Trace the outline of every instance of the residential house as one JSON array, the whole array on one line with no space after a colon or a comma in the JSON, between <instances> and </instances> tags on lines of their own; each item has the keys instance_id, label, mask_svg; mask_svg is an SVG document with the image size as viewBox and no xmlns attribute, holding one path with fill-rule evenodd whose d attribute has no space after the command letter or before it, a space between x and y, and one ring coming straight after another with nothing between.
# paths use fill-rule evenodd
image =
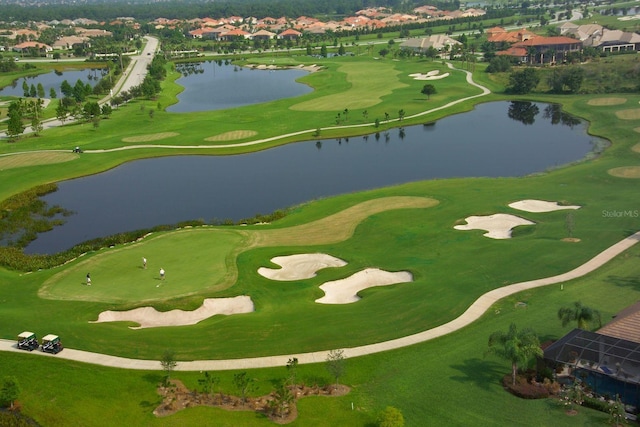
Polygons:
<instances>
[{"instance_id":1,"label":"residential house","mask_svg":"<svg viewBox=\"0 0 640 427\"><path fill-rule=\"evenodd\" d=\"M460 42L444 34L436 34L428 37L416 38L410 38L399 45L401 49L411 50L417 53L424 53L430 48L434 48L439 52L451 50L452 46L459 45L463 45Z\"/></svg>"},{"instance_id":2,"label":"residential house","mask_svg":"<svg viewBox=\"0 0 640 427\"><path fill-rule=\"evenodd\" d=\"M566 59L566 55L571 52L577 52L581 50L583 45L581 41L579 40L563 36L547 37L541 36L537 36L512 45L510 49L496 52L497 55L507 55L522 58L523 49L526 54L527 60L526 62L538 64L562 62Z\"/></svg>"},{"instance_id":3,"label":"residential house","mask_svg":"<svg viewBox=\"0 0 640 427\"><path fill-rule=\"evenodd\" d=\"M546 362L556 367L567 367L572 376L579 378L589 386L594 393L614 400L616 393L632 413L637 411L640 406L640 301L617 314L614 319L596 332L592 332L580 329L575 329L553 343L544 350L544 358Z\"/></svg>"}]
</instances>

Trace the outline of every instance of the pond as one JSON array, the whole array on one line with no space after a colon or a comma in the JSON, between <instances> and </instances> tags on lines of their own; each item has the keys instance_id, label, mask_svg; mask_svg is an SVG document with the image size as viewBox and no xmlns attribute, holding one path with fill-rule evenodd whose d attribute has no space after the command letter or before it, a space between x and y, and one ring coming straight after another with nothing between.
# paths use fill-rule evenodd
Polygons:
<instances>
[{"instance_id":1,"label":"pond","mask_svg":"<svg viewBox=\"0 0 640 427\"><path fill-rule=\"evenodd\" d=\"M190 112L219 110L261 103L297 96L312 92L312 88L295 80L309 73L299 69L268 70L245 68L221 61L208 61L195 63L176 64L176 70L182 73L183 77L179 78L176 82L184 87L184 91L177 95L179 103L167 107L167 111L174 112Z\"/></svg>"},{"instance_id":2,"label":"pond","mask_svg":"<svg viewBox=\"0 0 640 427\"><path fill-rule=\"evenodd\" d=\"M434 124L413 126L360 137L296 143L249 154L233 156L182 156L146 159L125 164L103 173L60 183L58 191L44 197L45 202L74 211L65 224L39 236L26 248L25 253L55 253L87 240L127 231L197 219L213 222L229 219L236 221L319 198L427 179L458 177L500 177L528 175L582 159L603 143L587 134L585 123L560 111L560 106L525 102L495 102L479 105L475 110L443 119Z\"/></svg>"},{"instance_id":3,"label":"pond","mask_svg":"<svg viewBox=\"0 0 640 427\"><path fill-rule=\"evenodd\" d=\"M11 96L24 97L23 82L26 82L29 87L33 86L36 87L41 83L44 89L44 98L50 98L50 89L54 89L58 98L62 97L60 87L64 79L73 87L79 79L86 85L88 82L93 88L103 76L103 70L92 68L93 69L75 70L53 71L35 76L21 78L15 81L10 85L0 89L0 95L5 96ZM106 73L106 68L104 71Z\"/></svg>"}]
</instances>

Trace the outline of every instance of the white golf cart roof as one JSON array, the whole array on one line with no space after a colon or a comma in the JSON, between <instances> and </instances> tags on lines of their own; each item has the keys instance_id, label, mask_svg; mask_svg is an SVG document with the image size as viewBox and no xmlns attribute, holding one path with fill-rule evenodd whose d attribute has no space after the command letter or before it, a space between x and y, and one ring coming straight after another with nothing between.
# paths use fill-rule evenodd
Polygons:
<instances>
[{"instance_id":1,"label":"white golf cart roof","mask_svg":"<svg viewBox=\"0 0 640 427\"><path fill-rule=\"evenodd\" d=\"M42 338L44 342L45 341L52 341L59 338L57 335L49 334Z\"/></svg>"},{"instance_id":2,"label":"white golf cart roof","mask_svg":"<svg viewBox=\"0 0 640 427\"><path fill-rule=\"evenodd\" d=\"M21 333L17 336L20 338L29 338L34 335L35 335L35 333L27 331Z\"/></svg>"}]
</instances>

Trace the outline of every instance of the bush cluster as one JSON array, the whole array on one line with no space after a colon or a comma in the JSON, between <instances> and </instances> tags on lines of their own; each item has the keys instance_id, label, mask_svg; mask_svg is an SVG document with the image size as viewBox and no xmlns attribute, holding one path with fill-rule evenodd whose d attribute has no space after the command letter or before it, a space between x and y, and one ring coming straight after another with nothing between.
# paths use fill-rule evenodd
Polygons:
<instances>
[{"instance_id":1,"label":"bush cluster","mask_svg":"<svg viewBox=\"0 0 640 427\"><path fill-rule=\"evenodd\" d=\"M510 374L503 377L502 384L509 392L518 397L525 399L540 399L549 397L549 390L543 385L539 383L529 381L525 376L520 376L516 377L516 382L514 385Z\"/></svg>"}]
</instances>

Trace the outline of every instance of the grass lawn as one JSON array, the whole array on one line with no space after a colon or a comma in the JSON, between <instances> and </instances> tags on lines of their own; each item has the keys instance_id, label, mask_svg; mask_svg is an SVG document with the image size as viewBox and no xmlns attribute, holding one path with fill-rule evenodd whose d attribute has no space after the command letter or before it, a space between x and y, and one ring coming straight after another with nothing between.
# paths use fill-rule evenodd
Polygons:
<instances>
[{"instance_id":1,"label":"grass lawn","mask_svg":"<svg viewBox=\"0 0 640 427\"><path fill-rule=\"evenodd\" d=\"M288 216L272 224L238 227L207 227L154 234L138 242L95 251L57 268L29 273L0 270L0 337L12 339L23 330L59 334L67 347L137 358L158 359L167 348L175 351L178 360L237 358L344 348L396 338L437 326L460 315L478 296L497 287L569 271L640 228L640 219L634 216L610 216L605 212L637 210L637 179L617 177L611 170L639 165L640 155L636 150L640 118L630 113L640 102L640 95L620 94L624 101L604 102L604 96L553 96L535 94L533 100L562 103L566 110L592 121L589 131L613 142L602 156L549 172L521 178L478 178L423 181L315 201L294 208ZM543 340L561 337L569 328L561 328L556 316L558 308L578 300L601 311L606 319L638 298L639 248L634 248L593 274L569 283L525 292L498 302L476 323L450 335L405 349L348 360L347 374L340 381L353 387L349 395L337 398L311 398L300 401L300 417L293 425L368 425L385 405L401 409L409 425L601 425L607 416L581 408L578 416L569 417L549 400L524 401L504 393L498 381L510 368L502 360L483 357L491 331L506 329L511 322L535 328ZM346 105L355 92L368 96L368 122L405 109L407 116L480 92L465 84L462 72L452 72L451 77L436 82L439 92L427 102L419 92L425 82L409 79L408 74L428 71L443 64L413 60L403 61L339 58L326 61L327 70L302 79L317 89L312 95L262 105L210 113L170 114L158 111L152 120L140 105L152 108L153 102L131 103L95 129L89 125L65 126L0 147L1 153L80 146L85 150L118 148L128 144L174 144L186 147L173 151L155 147L81 155L80 160L46 164L29 163L0 170L2 198L42 183L95 173L141 157L194 153L187 145L221 143L205 139L241 130L257 132L251 139L334 125L336 114L348 109L348 124L364 123L363 106ZM156 419L150 413L160 400L155 391L161 372L128 372L18 354L0 354L3 371L17 376L24 390L20 398L25 412L45 425L104 425L126 419L130 425L202 425L215 416L216 425L269 425L267 420L253 414L206 408L189 409L168 418ZM197 308L204 298L250 295L256 306L255 313L214 317L188 327L130 330L125 323L90 324L101 311L152 305L160 310ZM369 267L413 273L414 282L364 290L358 303L328 306L315 303L322 283L343 278ZM312 252L326 253L347 261L347 266L322 270L314 278L290 282L271 281L257 274L258 267L273 267L271 257ZM512 212L536 223L516 229L512 239L494 240L482 236L482 231L459 231L452 228L468 216ZM581 239L578 243L567 242L567 212L528 213L509 208L508 203L529 198L581 205L573 214L572 236ZM285 367L250 371L259 382L255 395L266 394L285 373ZM305 383L325 383L330 380L322 364L299 367ZM419 119L426 122L471 108L470 101ZM254 147L212 149L196 152L227 154L266 148L281 141ZM232 372L220 372L224 392L233 394ZM201 373L180 373L174 375L195 388ZM157 289L159 267L167 270L166 285ZM387 87L376 76L377 66L390 83ZM85 273L91 272L93 286L84 286ZM42 388L41 380L64 386ZM326 99L333 99L336 108L327 111ZM314 106L310 111L295 110L300 105ZM142 269L142 256L148 258L148 270ZM377 92L380 87L392 88L387 95ZM105 407L114 415L104 417ZM153 140L158 133L167 138Z\"/></svg>"}]
</instances>

